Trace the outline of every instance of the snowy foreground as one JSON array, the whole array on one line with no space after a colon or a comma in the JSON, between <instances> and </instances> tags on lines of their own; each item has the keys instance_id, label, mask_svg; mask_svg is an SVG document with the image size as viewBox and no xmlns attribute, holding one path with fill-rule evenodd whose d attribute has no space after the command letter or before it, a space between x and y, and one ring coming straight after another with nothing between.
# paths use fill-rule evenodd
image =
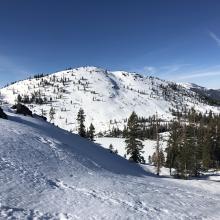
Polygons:
<instances>
[{"instance_id":1,"label":"snowy foreground","mask_svg":"<svg viewBox=\"0 0 220 220\"><path fill-rule=\"evenodd\" d=\"M137 166L99 146L47 123L38 119L16 115L6 112L10 115L9 120L0 120L0 219L170 219L219 219L220 213L220 183L216 180L191 180L187 181L168 178L159 178Z\"/></svg>"}]
</instances>

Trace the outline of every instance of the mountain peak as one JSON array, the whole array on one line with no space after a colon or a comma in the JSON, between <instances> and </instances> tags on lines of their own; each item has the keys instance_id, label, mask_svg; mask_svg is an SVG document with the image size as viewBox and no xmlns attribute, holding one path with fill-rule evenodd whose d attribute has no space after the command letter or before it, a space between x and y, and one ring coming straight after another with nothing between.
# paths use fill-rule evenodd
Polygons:
<instances>
[{"instance_id":1,"label":"mountain peak","mask_svg":"<svg viewBox=\"0 0 220 220\"><path fill-rule=\"evenodd\" d=\"M93 66L86 66L67 70L44 76L41 76L23 81L18 82L0 90L3 100L11 104L15 103L19 94L25 102L34 113L41 114L42 109L49 119L49 111L52 105L56 112L55 118L53 122L60 127L70 131L76 131L77 127L76 118L78 112L80 108L84 109L86 116L86 124L88 127L91 122L95 125L97 132L104 132L115 127L123 129L126 120L134 110L142 117L148 117L153 115L158 112L159 117L167 121L173 118L171 109L181 109L193 107L199 111L203 112L211 110L214 112L219 112L218 108L211 106L194 91L171 82L152 77L145 77L136 73L131 73L124 71L109 71Z\"/></svg>"}]
</instances>

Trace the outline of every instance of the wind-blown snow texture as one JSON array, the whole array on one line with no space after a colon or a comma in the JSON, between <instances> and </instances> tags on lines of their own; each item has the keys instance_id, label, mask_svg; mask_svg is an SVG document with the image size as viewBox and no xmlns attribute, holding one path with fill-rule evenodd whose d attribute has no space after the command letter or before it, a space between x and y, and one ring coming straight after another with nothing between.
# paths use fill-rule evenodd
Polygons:
<instances>
[{"instance_id":1,"label":"wind-blown snow texture","mask_svg":"<svg viewBox=\"0 0 220 220\"><path fill-rule=\"evenodd\" d=\"M195 107L195 109L203 112L211 110L215 112L220 112L219 108L210 106L203 103L195 92L174 83L162 80L152 77L148 77L137 74L120 71L112 72L94 67L83 67L81 68L68 70L55 73L39 79L28 79L14 84L0 90L3 99L11 104L15 102L18 94L23 95L29 95L30 98L33 93L42 97L47 97L48 103L41 105L32 104L28 105L36 114L41 114L42 109L46 111L48 119L49 117L49 109L53 106L56 112L55 118L53 122L60 127L66 130L75 132L77 127L76 121L76 117L80 107L84 109L86 116L86 122L87 128L91 122L95 125L96 132L110 130L113 126L123 129L126 120L134 110L138 115L147 117L151 116L157 112L159 116L165 120L170 120L172 117L170 110L178 107L181 112L181 106L189 108ZM66 77L66 82L61 81ZM52 102L49 101L52 97Z\"/></svg>"},{"instance_id":2,"label":"wind-blown snow texture","mask_svg":"<svg viewBox=\"0 0 220 220\"><path fill-rule=\"evenodd\" d=\"M0 219L168 219L218 219L220 215L220 194L218 182L205 180L201 181L188 181L160 178L144 171L138 166L116 155L109 153L109 151L78 136L67 132L39 119L17 115L8 111L9 120L0 119Z\"/></svg>"}]
</instances>

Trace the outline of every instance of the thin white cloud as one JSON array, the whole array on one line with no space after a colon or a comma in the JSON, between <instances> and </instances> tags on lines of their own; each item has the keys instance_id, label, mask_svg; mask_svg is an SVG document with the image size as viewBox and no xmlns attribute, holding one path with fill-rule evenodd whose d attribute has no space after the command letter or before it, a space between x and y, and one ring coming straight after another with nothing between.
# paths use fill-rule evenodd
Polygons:
<instances>
[{"instance_id":1,"label":"thin white cloud","mask_svg":"<svg viewBox=\"0 0 220 220\"><path fill-rule=\"evenodd\" d=\"M199 84L201 84L207 87L207 86L211 88L218 88L219 90L219 84L218 80L220 76L220 65L216 65L207 67L201 66L193 66L192 64L182 63L178 63L176 64L172 64L164 66L157 67L151 66L147 66L140 68L138 72L143 73L147 73L150 75L154 75L166 80L174 81L179 82L193 82Z\"/></svg>"},{"instance_id":2,"label":"thin white cloud","mask_svg":"<svg viewBox=\"0 0 220 220\"><path fill-rule=\"evenodd\" d=\"M177 78L180 80L183 79L187 79L198 78L203 77L216 76L220 76L220 71L215 71L213 72L209 72L197 73L193 73L188 75L184 75Z\"/></svg>"},{"instance_id":3,"label":"thin white cloud","mask_svg":"<svg viewBox=\"0 0 220 220\"><path fill-rule=\"evenodd\" d=\"M189 79L202 77L215 76L219 76L220 74L220 65L218 65L207 67L206 68L201 66L199 67L193 67L192 65L188 64L183 64L181 65L170 65L163 67L160 68L159 76L169 80L173 80L175 77L175 80Z\"/></svg>"},{"instance_id":4,"label":"thin white cloud","mask_svg":"<svg viewBox=\"0 0 220 220\"><path fill-rule=\"evenodd\" d=\"M143 68L143 72L149 74L149 73L153 74L157 72L157 68L153 66L146 66Z\"/></svg>"},{"instance_id":5,"label":"thin white cloud","mask_svg":"<svg viewBox=\"0 0 220 220\"><path fill-rule=\"evenodd\" d=\"M209 30L209 34L212 39L216 42L219 47L220 47L220 38L214 33L210 31Z\"/></svg>"},{"instance_id":6,"label":"thin white cloud","mask_svg":"<svg viewBox=\"0 0 220 220\"><path fill-rule=\"evenodd\" d=\"M172 76L184 68L185 68L191 65L192 64L181 63L183 64L179 63L181 64L172 64L160 67L159 70L159 72L157 72L161 75L160 76L164 77L162 76L167 76L171 75Z\"/></svg>"},{"instance_id":7,"label":"thin white cloud","mask_svg":"<svg viewBox=\"0 0 220 220\"><path fill-rule=\"evenodd\" d=\"M190 64L169 64L171 65L161 66L156 66L158 67L152 66L145 66L141 68L136 68L131 70L134 71L136 71L140 73L147 74L155 75L162 76L162 77L168 75L172 75L179 71L183 68L187 66L190 66Z\"/></svg>"},{"instance_id":8,"label":"thin white cloud","mask_svg":"<svg viewBox=\"0 0 220 220\"><path fill-rule=\"evenodd\" d=\"M158 68L154 66L147 66L147 65L142 67L136 68L138 67L129 68L129 69L128 71L141 73L142 74L153 75L158 72Z\"/></svg>"}]
</instances>

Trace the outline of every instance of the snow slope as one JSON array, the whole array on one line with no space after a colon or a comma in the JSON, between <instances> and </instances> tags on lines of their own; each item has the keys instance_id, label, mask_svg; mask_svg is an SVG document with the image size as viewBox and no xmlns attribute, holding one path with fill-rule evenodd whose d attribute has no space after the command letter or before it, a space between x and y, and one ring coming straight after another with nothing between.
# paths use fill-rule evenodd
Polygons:
<instances>
[{"instance_id":1,"label":"snow slope","mask_svg":"<svg viewBox=\"0 0 220 220\"><path fill-rule=\"evenodd\" d=\"M0 120L0 219L168 219L218 219L220 215L220 196L219 183L214 181L188 181L160 178L144 171L141 167L137 166L99 146L41 120L34 118L17 115L6 109L10 120Z\"/></svg>"},{"instance_id":2,"label":"snow slope","mask_svg":"<svg viewBox=\"0 0 220 220\"><path fill-rule=\"evenodd\" d=\"M123 157L126 153L126 151L125 146L126 148L125 138L121 138L103 137L98 137L97 139L96 137L96 142L102 145L104 148L109 149L109 146L111 143L115 151L116 150L117 150L119 155ZM148 139L143 141L142 142L144 146L143 151L144 151L143 154L142 154L146 162L148 163L148 157L153 155L154 151L155 153L156 141ZM167 146L167 142L168 134L165 134L167 135L163 137L165 138L161 138L160 142L160 146L164 151Z\"/></svg>"},{"instance_id":3,"label":"snow slope","mask_svg":"<svg viewBox=\"0 0 220 220\"><path fill-rule=\"evenodd\" d=\"M220 89L214 89L206 88L202 86L197 85L193 83L180 83L180 85L197 93L212 100L213 101L217 101L218 104L220 100Z\"/></svg>"},{"instance_id":4,"label":"snow slope","mask_svg":"<svg viewBox=\"0 0 220 220\"><path fill-rule=\"evenodd\" d=\"M30 100L33 93L36 97L40 97L47 100L41 105L33 103L28 105L33 111L40 115L43 109L49 119L49 109L53 106L56 112L55 118L53 122L60 127L66 130L75 132L77 127L76 121L76 117L80 107L84 109L86 116L86 122L87 128L91 122L94 124L97 132L102 131L106 131L115 127L123 129L126 119L131 115L132 111L136 111L138 115L146 117L151 116L157 112L159 116L165 120L170 120L172 117L170 110L178 108L181 112L182 107L190 108L193 107L199 111L205 112L211 110L215 112L220 112L219 108L210 106L206 104L200 99L196 93L179 85L171 82L148 76L143 76L138 74L121 71L112 72L94 67L83 67L79 68L62 71L37 79L28 79L11 85L0 90L0 94L4 100L13 105L19 93L23 98L26 94Z\"/></svg>"}]
</instances>

